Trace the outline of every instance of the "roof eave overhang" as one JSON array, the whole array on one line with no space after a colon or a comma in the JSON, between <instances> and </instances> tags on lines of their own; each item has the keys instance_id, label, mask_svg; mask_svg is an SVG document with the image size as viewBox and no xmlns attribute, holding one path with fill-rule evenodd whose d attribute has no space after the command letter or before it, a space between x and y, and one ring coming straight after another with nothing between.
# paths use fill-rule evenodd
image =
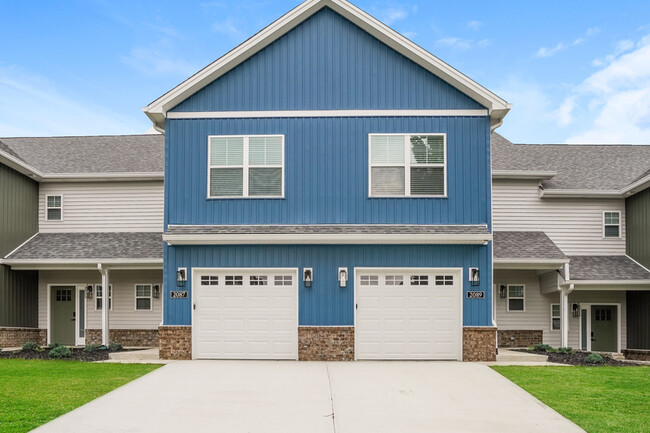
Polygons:
<instances>
[{"instance_id":1,"label":"roof eave overhang","mask_svg":"<svg viewBox=\"0 0 650 433\"><path fill-rule=\"evenodd\" d=\"M581 198L585 197L594 198L624 198L623 192L619 190L591 190L569 189L540 189L539 195L540 199L544 197L549 198Z\"/></svg>"},{"instance_id":2,"label":"roof eave overhang","mask_svg":"<svg viewBox=\"0 0 650 433\"><path fill-rule=\"evenodd\" d=\"M94 182L117 181L121 181L125 182L130 181L160 181L164 180L164 172L117 172L113 173L66 173L44 174L41 180L42 183L53 182Z\"/></svg>"},{"instance_id":3,"label":"roof eave overhang","mask_svg":"<svg viewBox=\"0 0 650 433\"><path fill-rule=\"evenodd\" d=\"M524 170L492 170L492 179L520 179L543 180L548 180L553 178L558 173L554 171L546 171Z\"/></svg>"},{"instance_id":4,"label":"roof eave overhang","mask_svg":"<svg viewBox=\"0 0 650 433\"><path fill-rule=\"evenodd\" d=\"M97 270L97 266L100 262L104 268L120 270L137 269L163 269L163 259L151 258L136 259L128 258L106 259L96 258L98 259L1 259L0 263L9 266L15 270Z\"/></svg>"},{"instance_id":5,"label":"roof eave overhang","mask_svg":"<svg viewBox=\"0 0 650 433\"><path fill-rule=\"evenodd\" d=\"M411 235L369 234L217 234L198 234L194 235L184 234L164 234L162 239L170 245L237 245L260 244L460 244L483 245L492 240L492 234L469 235L451 234L415 234Z\"/></svg>"},{"instance_id":6,"label":"roof eave overhang","mask_svg":"<svg viewBox=\"0 0 650 433\"><path fill-rule=\"evenodd\" d=\"M537 259L533 258L529 259L507 258L493 258L493 269L511 269L544 270L554 270L561 269L564 265L570 261L569 258L559 259Z\"/></svg>"},{"instance_id":7,"label":"roof eave overhang","mask_svg":"<svg viewBox=\"0 0 650 433\"><path fill-rule=\"evenodd\" d=\"M329 7L387 45L426 69L475 100L488 109L493 130L499 126L512 105L469 78L379 21L345 0L309 0L304 2L223 56L201 70L142 109L152 121L157 130L164 131L166 114L169 110L205 86L226 73L291 30L324 7Z\"/></svg>"},{"instance_id":8,"label":"roof eave overhang","mask_svg":"<svg viewBox=\"0 0 650 433\"><path fill-rule=\"evenodd\" d=\"M566 286L573 285L576 290L646 290L650 289L650 279L644 279L640 280L568 280L561 284L562 287Z\"/></svg>"},{"instance_id":9,"label":"roof eave overhang","mask_svg":"<svg viewBox=\"0 0 650 433\"><path fill-rule=\"evenodd\" d=\"M649 187L650 187L650 175L647 176L634 182L622 190L622 194L626 197L633 195Z\"/></svg>"},{"instance_id":10,"label":"roof eave overhang","mask_svg":"<svg viewBox=\"0 0 650 433\"><path fill-rule=\"evenodd\" d=\"M42 179L43 175L40 171L30 165L8 153L0 150L0 162L26 176L38 181Z\"/></svg>"}]
</instances>

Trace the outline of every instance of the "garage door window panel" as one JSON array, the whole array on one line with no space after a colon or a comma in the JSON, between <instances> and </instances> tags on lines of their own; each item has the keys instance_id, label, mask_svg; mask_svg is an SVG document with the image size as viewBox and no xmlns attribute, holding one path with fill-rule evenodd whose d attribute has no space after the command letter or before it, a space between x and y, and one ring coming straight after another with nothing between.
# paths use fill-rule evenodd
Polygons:
<instances>
[{"instance_id":1,"label":"garage door window panel","mask_svg":"<svg viewBox=\"0 0 650 433\"><path fill-rule=\"evenodd\" d=\"M267 286L268 284L268 277L266 276L250 276L250 285L253 286Z\"/></svg>"},{"instance_id":2,"label":"garage door window panel","mask_svg":"<svg viewBox=\"0 0 650 433\"><path fill-rule=\"evenodd\" d=\"M387 275L385 278L385 284L388 286L394 286L396 285L401 286L404 284L404 280L403 276L399 275Z\"/></svg>"},{"instance_id":3,"label":"garage door window panel","mask_svg":"<svg viewBox=\"0 0 650 433\"><path fill-rule=\"evenodd\" d=\"M219 281L219 277L215 275L203 275L205 276L201 276L201 284L203 285L214 286L218 285Z\"/></svg>"},{"instance_id":4,"label":"garage door window panel","mask_svg":"<svg viewBox=\"0 0 650 433\"><path fill-rule=\"evenodd\" d=\"M410 278L410 283L413 287L413 285L420 286L424 286L429 285L429 277L426 275L412 275Z\"/></svg>"},{"instance_id":5,"label":"garage door window panel","mask_svg":"<svg viewBox=\"0 0 650 433\"><path fill-rule=\"evenodd\" d=\"M242 286L243 284L243 276L240 275L236 276L230 275L226 275L225 278L225 285L228 286Z\"/></svg>"},{"instance_id":6,"label":"garage door window panel","mask_svg":"<svg viewBox=\"0 0 650 433\"><path fill-rule=\"evenodd\" d=\"M291 286L293 283L293 277L290 275L282 275L280 276L275 276L274 279L274 284L277 286Z\"/></svg>"}]
</instances>

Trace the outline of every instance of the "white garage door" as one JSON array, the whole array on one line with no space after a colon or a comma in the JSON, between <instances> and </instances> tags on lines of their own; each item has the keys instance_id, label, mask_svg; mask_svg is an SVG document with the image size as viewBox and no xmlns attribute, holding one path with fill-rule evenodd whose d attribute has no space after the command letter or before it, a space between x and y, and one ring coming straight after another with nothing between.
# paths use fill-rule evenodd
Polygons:
<instances>
[{"instance_id":1,"label":"white garage door","mask_svg":"<svg viewBox=\"0 0 650 433\"><path fill-rule=\"evenodd\" d=\"M432 359L461 360L462 306L461 269L402 269L362 270L356 269L356 285L355 351L357 359Z\"/></svg>"},{"instance_id":2,"label":"white garage door","mask_svg":"<svg viewBox=\"0 0 650 433\"><path fill-rule=\"evenodd\" d=\"M193 269L193 302L195 306L193 313L193 356L197 359L297 359L298 354L297 329L298 321L297 302L298 290L297 269Z\"/></svg>"}]
</instances>

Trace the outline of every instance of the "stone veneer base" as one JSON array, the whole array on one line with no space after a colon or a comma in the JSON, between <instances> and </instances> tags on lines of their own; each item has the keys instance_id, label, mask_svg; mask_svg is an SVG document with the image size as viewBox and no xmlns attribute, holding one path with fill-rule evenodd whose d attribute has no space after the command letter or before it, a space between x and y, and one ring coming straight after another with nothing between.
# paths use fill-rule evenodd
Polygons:
<instances>
[{"instance_id":1,"label":"stone veneer base","mask_svg":"<svg viewBox=\"0 0 650 433\"><path fill-rule=\"evenodd\" d=\"M41 345L45 345L47 342L47 329L29 328L20 328L4 327L0 329L0 348L17 347L22 347L25 342L35 342Z\"/></svg>"},{"instance_id":2,"label":"stone veneer base","mask_svg":"<svg viewBox=\"0 0 650 433\"><path fill-rule=\"evenodd\" d=\"M158 328L159 348L159 355L160 359L173 360L188 360L192 359L192 326L161 326Z\"/></svg>"},{"instance_id":3,"label":"stone veneer base","mask_svg":"<svg viewBox=\"0 0 650 433\"><path fill-rule=\"evenodd\" d=\"M650 350L634 349L628 349L622 351L626 359L630 360L643 361L650 361Z\"/></svg>"},{"instance_id":4,"label":"stone veneer base","mask_svg":"<svg viewBox=\"0 0 650 433\"><path fill-rule=\"evenodd\" d=\"M109 333L109 338L110 342L120 343L124 346L147 347L156 347L159 345L157 329L150 330L136 329L111 329ZM86 329L86 344L102 344L102 329Z\"/></svg>"},{"instance_id":5,"label":"stone veneer base","mask_svg":"<svg viewBox=\"0 0 650 433\"><path fill-rule=\"evenodd\" d=\"M298 327L298 352L299 360L304 361L350 361L354 360L354 327Z\"/></svg>"},{"instance_id":6,"label":"stone veneer base","mask_svg":"<svg viewBox=\"0 0 650 433\"><path fill-rule=\"evenodd\" d=\"M498 330L498 343L499 347L510 348L523 348L530 347L543 342L543 330Z\"/></svg>"},{"instance_id":7,"label":"stone veneer base","mask_svg":"<svg viewBox=\"0 0 650 433\"><path fill-rule=\"evenodd\" d=\"M473 362L480 361L496 361L496 354L497 350L496 345L497 330L493 327L463 327L463 361Z\"/></svg>"}]
</instances>

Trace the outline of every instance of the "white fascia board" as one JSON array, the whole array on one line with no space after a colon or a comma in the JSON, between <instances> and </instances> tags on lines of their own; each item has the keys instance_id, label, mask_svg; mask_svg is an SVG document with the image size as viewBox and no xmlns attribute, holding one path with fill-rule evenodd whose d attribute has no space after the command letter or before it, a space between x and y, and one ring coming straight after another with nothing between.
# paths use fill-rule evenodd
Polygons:
<instances>
[{"instance_id":1,"label":"white fascia board","mask_svg":"<svg viewBox=\"0 0 650 433\"><path fill-rule=\"evenodd\" d=\"M564 264L569 262L570 259L528 259L506 258L498 258L493 259L493 269L521 269L544 270L554 270L561 269Z\"/></svg>"},{"instance_id":2,"label":"white fascia board","mask_svg":"<svg viewBox=\"0 0 650 433\"><path fill-rule=\"evenodd\" d=\"M540 198L544 197L561 198L579 198L583 197L598 198L623 198L623 193L619 190L591 190L569 189L546 189L544 190L540 189L539 196Z\"/></svg>"},{"instance_id":3,"label":"white fascia board","mask_svg":"<svg viewBox=\"0 0 650 433\"><path fill-rule=\"evenodd\" d=\"M498 124L511 108L511 104L477 83L355 6L344 0L307 0L226 54L198 72L142 109L158 128L163 128L165 119L169 110L199 90L226 73L285 34L324 7L329 7L395 50L431 72L487 108L492 118L494 124Z\"/></svg>"},{"instance_id":4,"label":"white fascia board","mask_svg":"<svg viewBox=\"0 0 650 433\"><path fill-rule=\"evenodd\" d=\"M650 175L649 175L631 184L623 189L622 192L626 197L633 195L649 187L650 187Z\"/></svg>"},{"instance_id":5,"label":"white fascia board","mask_svg":"<svg viewBox=\"0 0 650 433\"><path fill-rule=\"evenodd\" d=\"M164 180L164 172L116 172L114 173L67 173L43 174L42 183L52 182L91 182L114 181L155 181Z\"/></svg>"},{"instance_id":6,"label":"white fascia board","mask_svg":"<svg viewBox=\"0 0 650 433\"><path fill-rule=\"evenodd\" d=\"M170 245L229 245L252 244L465 244L482 245L492 240L492 234L471 235L453 234L416 234L412 235L366 234L270 234L263 235L257 234L230 234L208 235L204 234L192 235L181 234L177 235L164 234L162 239Z\"/></svg>"},{"instance_id":7,"label":"white fascia board","mask_svg":"<svg viewBox=\"0 0 650 433\"><path fill-rule=\"evenodd\" d=\"M0 150L0 162L17 171L37 181L38 181L43 177L43 173L38 170L30 165L20 160L14 156L10 154Z\"/></svg>"},{"instance_id":8,"label":"white fascia board","mask_svg":"<svg viewBox=\"0 0 650 433\"><path fill-rule=\"evenodd\" d=\"M562 285L568 285L572 284L576 286L621 286L640 285L644 285L650 287L650 279L645 280L569 280L565 281Z\"/></svg>"},{"instance_id":9,"label":"white fascia board","mask_svg":"<svg viewBox=\"0 0 650 433\"><path fill-rule=\"evenodd\" d=\"M492 173L492 179L521 179L544 180L548 180L553 178L558 173L554 171L546 171L524 170L494 170Z\"/></svg>"},{"instance_id":10,"label":"white fascia board","mask_svg":"<svg viewBox=\"0 0 650 433\"><path fill-rule=\"evenodd\" d=\"M124 258L122 259L6 259L0 260L0 263L9 266L15 270L33 270L82 269L91 269L96 270L99 262L104 267L110 269L163 269L163 259L154 258L134 259L128 259Z\"/></svg>"},{"instance_id":11,"label":"white fascia board","mask_svg":"<svg viewBox=\"0 0 650 433\"><path fill-rule=\"evenodd\" d=\"M224 111L202 112L171 112L167 113L167 118L172 119L219 119L242 118L304 118L327 117L442 117L461 116L465 117L472 116L485 116L489 113L484 109L467 109L429 110L424 109L420 110L291 110L269 111Z\"/></svg>"}]
</instances>

